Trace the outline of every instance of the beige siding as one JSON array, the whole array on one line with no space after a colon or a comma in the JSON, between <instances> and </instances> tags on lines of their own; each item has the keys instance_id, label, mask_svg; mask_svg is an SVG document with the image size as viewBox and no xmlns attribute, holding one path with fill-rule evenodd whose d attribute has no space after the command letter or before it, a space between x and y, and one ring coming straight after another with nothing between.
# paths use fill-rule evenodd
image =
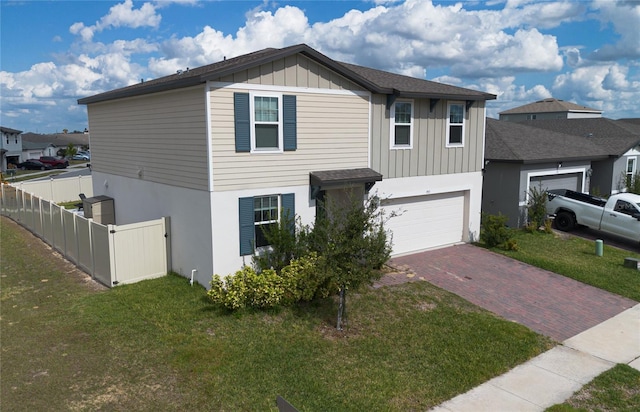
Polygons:
<instances>
[{"instance_id":1,"label":"beige siding","mask_svg":"<svg viewBox=\"0 0 640 412\"><path fill-rule=\"evenodd\" d=\"M207 143L205 97L204 86L190 88L98 103L88 105L91 137L92 165L93 170L116 175L190 188L207 190L208 186Z\"/></svg>"},{"instance_id":2,"label":"beige siding","mask_svg":"<svg viewBox=\"0 0 640 412\"><path fill-rule=\"evenodd\" d=\"M233 94L236 90L229 88L211 90L211 113L212 125L211 129L214 191L219 191L309 184L309 172L313 171L367 167L368 163L368 141L369 107L368 97L340 94L296 93L286 92L297 96L297 150L288 152L273 154L261 153L236 153L235 148Z\"/></svg>"},{"instance_id":3,"label":"beige siding","mask_svg":"<svg viewBox=\"0 0 640 412\"><path fill-rule=\"evenodd\" d=\"M413 149L390 149L390 129L389 112L386 108L386 96L376 95L372 97L372 142L371 165L373 169L383 174L384 178L392 178L474 172L482 169L484 121L484 101L475 102L466 114L465 125L464 147L446 148L446 125L447 101L441 99L431 112L429 99L414 100Z\"/></svg>"},{"instance_id":4,"label":"beige siding","mask_svg":"<svg viewBox=\"0 0 640 412\"><path fill-rule=\"evenodd\" d=\"M243 83L280 86L346 90L352 90L363 91L364 89L325 67L301 55L294 55L283 59L282 59L253 68L235 73L215 80L218 81L232 83Z\"/></svg>"}]
</instances>

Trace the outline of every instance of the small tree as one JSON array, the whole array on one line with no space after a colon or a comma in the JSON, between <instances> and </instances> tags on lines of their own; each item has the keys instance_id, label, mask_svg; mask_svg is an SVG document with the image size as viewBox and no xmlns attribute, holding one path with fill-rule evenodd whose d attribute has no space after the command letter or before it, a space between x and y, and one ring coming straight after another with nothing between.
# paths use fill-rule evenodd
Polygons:
<instances>
[{"instance_id":1,"label":"small tree","mask_svg":"<svg viewBox=\"0 0 640 412\"><path fill-rule=\"evenodd\" d=\"M543 189L541 181L538 187L532 186L529 190L529 195L527 203L527 212L528 224L536 230L544 225L547 218L547 213L546 209L548 198L546 190Z\"/></svg>"},{"instance_id":2,"label":"small tree","mask_svg":"<svg viewBox=\"0 0 640 412\"><path fill-rule=\"evenodd\" d=\"M268 249L259 254L255 254L252 259L253 267L259 272L269 269L273 269L278 273L294 259L304 256L310 250L298 239L297 232L303 230L299 222L296 222L296 218L288 212L282 212L278 224L262 226L263 233L266 240L269 245Z\"/></svg>"},{"instance_id":3,"label":"small tree","mask_svg":"<svg viewBox=\"0 0 640 412\"><path fill-rule=\"evenodd\" d=\"M71 157L77 154L77 150L75 146L71 143L70 143L65 147L67 148L62 149L62 155L60 156L67 157Z\"/></svg>"},{"instance_id":4,"label":"small tree","mask_svg":"<svg viewBox=\"0 0 640 412\"><path fill-rule=\"evenodd\" d=\"M379 207L379 198L375 196L370 197L364 202L356 196L351 196L350 202L346 204L330 200L323 202L325 213L321 213L317 219L310 237L310 245L322 256L325 269L335 281L339 289L339 301L337 321L337 329L341 331L346 310L346 292L348 288L356 289L362 285L380 278L382 274L380 270L382 266L390 257L391 245L384 227L384 214Z\"/></svg>"}]
</instances>

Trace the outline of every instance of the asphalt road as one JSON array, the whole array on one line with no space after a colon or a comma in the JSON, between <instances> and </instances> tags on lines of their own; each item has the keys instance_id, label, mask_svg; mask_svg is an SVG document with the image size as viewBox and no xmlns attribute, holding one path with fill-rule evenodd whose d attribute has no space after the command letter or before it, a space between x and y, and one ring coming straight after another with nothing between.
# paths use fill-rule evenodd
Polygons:
<instances>
[{"instance_id":1,"label":"asphalt road","mask_svg":"<svg viewBox=\"0 0 640 412\"><path fill-rule=\"evenodd\" d=\"M31 180L45 180L65 178L80 176L87 176L91 175L91 169L84 164L67 167L64 172L59 174L53 175L47 175L39 178L35 178ZM45 174L48 172L35 172L31 175ZM21 176L27 176L23 175Z\"/></svg>"}]
</instances>

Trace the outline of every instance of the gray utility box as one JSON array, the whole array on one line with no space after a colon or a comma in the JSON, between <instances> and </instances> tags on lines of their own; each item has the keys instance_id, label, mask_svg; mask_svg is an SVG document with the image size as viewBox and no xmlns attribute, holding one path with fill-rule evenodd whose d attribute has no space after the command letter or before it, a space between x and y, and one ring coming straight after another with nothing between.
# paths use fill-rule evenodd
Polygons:
<instances>
[{"instance_id":1,"label":"gray utility box","mask_svg":"<svg viewBox=\"0 0 640 412\"><path fill-rule=\"evenodd\" d=\"M101 195L96 197L84 198L83 203L84 217L91 218L96 222L104 225L115 224L115 218L114 199L107 196Z\"/></svg>"}]
</instances>

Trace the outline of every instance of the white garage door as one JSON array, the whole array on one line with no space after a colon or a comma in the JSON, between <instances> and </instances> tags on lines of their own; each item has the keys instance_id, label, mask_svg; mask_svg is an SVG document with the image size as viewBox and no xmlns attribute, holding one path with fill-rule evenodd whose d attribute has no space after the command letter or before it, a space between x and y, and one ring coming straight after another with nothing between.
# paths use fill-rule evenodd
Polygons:
<instances>
[{"instance_id":1,"label":"white garage door","mask_svg":"<svg viewBox=\"0 0 640 412\"><path fill-rule=\"evenodd\" d=\"M382 205L385 210L385 216L389 216L393 211L399 214L388 220L387 227L393 234L393 254L399 254L456 243L462 241L464 228L464 192L459 192L442 194L383 200Z\"/></svg>"},{"instance_id":2,"label":"white garage door","mask_svg":"<svg viewBox=\"0 0 640 412\"><path fill-rule=\"evenodd\" d=\"M543 189L547 190L562 189L568 189L582 192L582 173L571 173L565 174L546 176L530 177L530 188L539 188L541 183Z\"/></svg>"}]
</instances>

